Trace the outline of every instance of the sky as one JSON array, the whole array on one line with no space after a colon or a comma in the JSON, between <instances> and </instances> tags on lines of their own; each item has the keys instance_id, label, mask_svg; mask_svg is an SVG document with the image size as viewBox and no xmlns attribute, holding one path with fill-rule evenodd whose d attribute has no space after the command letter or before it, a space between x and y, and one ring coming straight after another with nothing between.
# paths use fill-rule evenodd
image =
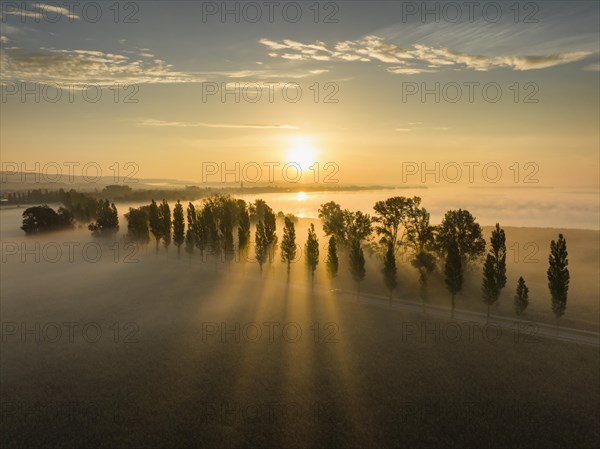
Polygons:
<instances>
[{"instance_id":1,"label":"sky","mask_svg":"<svg viewBox=\"0 0 600 449\"><path fill-rule=\"evenodd\" d=\"M220 180L328 182L397 185L474 183L478 184L598 187L599 159L600 14L598 2L482 2L473 7L467 2L316 2L187 2L172 1L110 2L3 2L0 33L2 101L0 123L1 162L23 164L30 169L36 164L95 163L106 173L113 164L136 163L138 178L173 178L197 183Z\"/></svg>"}]
</instances>

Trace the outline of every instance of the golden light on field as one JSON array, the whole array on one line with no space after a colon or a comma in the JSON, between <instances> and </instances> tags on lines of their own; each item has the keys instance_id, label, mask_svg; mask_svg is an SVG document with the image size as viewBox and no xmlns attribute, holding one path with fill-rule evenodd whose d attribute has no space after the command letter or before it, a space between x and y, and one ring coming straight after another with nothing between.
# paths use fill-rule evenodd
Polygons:
<instances>
[{"instance_id":1,"label":"golden light on field","mask_svg":"<svg viewBox=\"0 0 600 449\"><path fill-rule=\"evenodd\" d=\"M304 172L316 161L317 150L314 145L313 140L311 137L304 135L298 135L291 138L290 141L287 154L287 163L297 163Z\"/></svg>"}]
</instances>

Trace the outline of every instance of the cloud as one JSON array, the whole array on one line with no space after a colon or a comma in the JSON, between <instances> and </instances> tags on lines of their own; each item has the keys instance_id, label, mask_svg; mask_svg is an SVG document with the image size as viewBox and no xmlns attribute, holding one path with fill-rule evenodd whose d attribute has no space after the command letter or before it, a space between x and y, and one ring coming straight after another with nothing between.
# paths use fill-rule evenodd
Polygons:
<instances>
[{"instance_id":1,"label":"cloud","mask_svg":"<svg viewBox=\"0 0 600 449\"><path fill-rule=\"evenodd\" d=\"M61 15L73 20L80 19L80 17L74 14L72 14L66 9L62 7L44 4L40 3L41 4L35 4L34 7L38 7L44 11Z\"/></svg>"},{"instance_id":2,"label":"cloud","mask_svg":"<svg viewBox=\"0 0 600 449\"><path fill-rule=\"evenodd\" d=\"M507 67L519 71L535 70L548 68L581 60L593 54L585 51L575 52L561 53L550 55L520 56L511 56L489 57L478 55L472 55L455 52L442 48L434 48L421 45L415 45L416 50L415 54L421 59L428 62L433 65L463 65L469 68L479 71L486 71L495 68Z\"/></svg>"},{"instance_id":3,"label":"cloud","mask_svg":"<svg viewBox=\"0 0 600 449\"><path fill-rule=\"evenodd\" d=\"M451 129L445 126L426 126L421 122L409 122L399 127L394 129L395 132L401 132L424 131L447 131Z\"/></svg>"},{"instance_id":4,"label":"cloud","mask_svg":"<svg viewBox=\"0 0 600 449\"><path fill-rule=\"evenodd\" d=\"M158 58L147 47L134 50L120 50L118 54L92 50L43 48L33 51L25 51L15 47L2 49L0 53L0 61L2 68L2 82L27 82L45 84L62 84L80 88L86 85L112 86L116 83L123 84L167 84L198 83L226 78L233 79L243 79L248 83L258 84L262 89L269 89L266 80L272 80L276 89L293 79L299 79L326 73L327 69L315 69L309 70L301 68L285 71L269 69L204 72L185 72L175 70L172 65ZM2 44L10 40L2 34Z\"/></svg>"},{"instance_id":5,"label":"cloud","mask_svg":"<svg viewBox=\"0 0 600 449\"><path fill-rule=\"evenodd\" d=\"M264 80L277 79L281 80L298 79L304 78L313 75L317 75L329 72L329 70L325 69L303 70L305 69L291 70L286 71L278 70L254 70L242 69L244 70L230 71L222 71L204 72L204 75L211 77L222 77L234 79L240 79L255 78L259 80Z\"/></svg>"},{"instance_id":6,"label":"cloud","mask_svg":"<svg viewBox=\"0 0 600 449\"><path fill-rule=\"evenodd\" d=\"M596 62L598 63L593 63L588 65L583 68L583 70L588 71L599 72L600 70L600 63Z\"/></svg>"},{"instance_id":7,"label":"cloud","mask_svg":"<svg viewBox=\"0 0 600 449\"><path fill-rule=\"evenodd\" d=\"M2 9L4 14L19 17L22 19L29 18L37 20L35 21L47 20L53 22L57 21L57 16L63 16L67 18L71 21L80 19L80 17L72 13L67 9L59 6L40 3L34 3L29 9L17 8L9 9L8 6Z\"/></svg>"},{"instance_id":8,"label":"cloud","mask_svg":"<svg viewBox=\"0 0 600 449\"><path fill-rule=\"evenodd\" d=\"M216 128L239 129L299 129L296 126L284 124L239 124L217 123L191 122L166 121L151 119L145 119L136 123L140 126L153 127L164 127L187 128Z\"/></svg>"},{"instance_id":9,"label":"cloud","mask_svg":"<svg viewBox=\"0 0 600 449\"><path fill-rule=\"evenodd\" d=\"M417 68L403 67L400 66L396 67L390 67L385 70L391 73L407 75L412 75L424 73L429 73L434 72L434 70L421 68Z\"/></svg>"},{"instance_id":10,"label":"cloud","mask_svg":"<svg viewBox=\"0 0 600 449\"><path fill-rule=\"evenodd\" d=\"M4 82L28 82L46 84L56 83L77 86L83 86L87 84L106 85L112 85L116 83L131 84L188 83L195 83L205 81L198 74L175 71L171 65L159 59L147 58L141 56L131 57L119 54L88 50L65 50L41 48L34 53L26 52L19 50L3 50L0 55Z\"/></svg>"},{"instance_id":11,"label":"cloud","mask_svg":"<svg viewBox=\"0 0 600 449\"><path fill-rule=\"evenodd\" d=\"M394 65L385 69L390 73L406 75L435 72L447 68L466 68L478 71L486 71L498 68L508 68L518 71L544 69L585 59L593 53L588 51L577 51L544 55L518 56L514 55L502 56L488 56L456 52L446 48L438 48L416 43L409 49L402 48L377 36L367 36L361 39L352 41L348 40L335 43L332 49L328 48L326 44L320 41L310 44L304 44L296 41L286 40L279 42L264 38L258 41L270 49L269 56L294 61L340 61L351 62L355 61L366 62L374 61Z\"/></svg>"}]
</instances>

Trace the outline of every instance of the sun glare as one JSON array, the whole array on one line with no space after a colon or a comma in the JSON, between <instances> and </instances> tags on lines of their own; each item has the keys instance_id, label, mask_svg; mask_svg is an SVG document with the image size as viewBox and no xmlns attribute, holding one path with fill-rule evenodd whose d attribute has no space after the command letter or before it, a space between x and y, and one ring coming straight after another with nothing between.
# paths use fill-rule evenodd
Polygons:
<instances>
[{"instance_id":1,"label":"sun glare","mask_svg":"<svg viewBox=\"0 0 600 449\"><path fill-rule=\"evenodd\" d=\"M300 201L304 201L306 198L306 193L304 192L298 192L297 195L297 200Z\"/></svg>"},{"instance_id":2,"label":"sun glare","mask_svg":"<svg viewBox=\"0 0 600 449\"><path fill-rule=\"evenodd\" d=\"M303 135L298 136L294 136L291 140L288 150L286 163L297 163L303 171L307 170L316 160L316 154L317 152L310 137Z\"/></svg>"}]
</instances>

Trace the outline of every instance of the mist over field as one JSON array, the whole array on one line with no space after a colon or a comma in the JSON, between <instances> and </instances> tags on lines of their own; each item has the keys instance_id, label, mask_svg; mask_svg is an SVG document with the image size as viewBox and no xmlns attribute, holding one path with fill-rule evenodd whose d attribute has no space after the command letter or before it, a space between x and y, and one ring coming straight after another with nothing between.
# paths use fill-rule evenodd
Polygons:
<instances>
[{"instance_id":1,"label":"mist over field","mask_svg":"<svg viewBox=\"0 0 600 449\"><path fill-rule=\"evenodd\" d=\"M361 289L363 298L357 301L346 260L340 260L340 275L332 284L321 263L312 289L303 254L291 265L290 280L278 252L261 273L253 256L226 259L164 250L125 242L122 231L114 240L93 239L85 228L35 236L13 237L4 225L16 226L17 209L2 210L2 348L3 446L67 446L92 447L126 443L135 447L179 447L200 440L208 446L282 445L289 448L324 444L336 447L386 445L390 438L402 438L401 447L422 443L423 435L443 429L443 444L475 445L489 432L499 432L499 443L523 448L535 443L547 447L570 443L591 444L599 434L578 432L581 425L593 431L598 409L597 377L600 364L596 347L540 337L537 324L503 326L470 320L449 321L449 297L440 274L433 275L426 307L444 307L445 313L420 311L415 270L406 262L399 261L397 299L417 303L417 308L389 307L381 280L379 257L367 257L367 277ZM545 276L547 245L559 230L506 227L507 246L517 245L507 261L508 287L493 311L494 316L513 316L512 295L517 275L528 279L531 302L524 319L532 323L554 323ZM598 231L563 230L569 243L572 280L569 305L561 326L598 332ZM457 302L459 309L484 312L479 273L468 273L465 287ZM304 241L310 220L301 218L296 228L300 248ZM527 439L508 431L516 418L527 428ZM325 238L319 231L321 254L326 253ZM464 378L479 379L465 388ZM560 429L547 423L558 421L565 423ZM14 255L8 241L19 246ZM576 373L566 367L578 365Z\"/></svg>"}]
</instances>

